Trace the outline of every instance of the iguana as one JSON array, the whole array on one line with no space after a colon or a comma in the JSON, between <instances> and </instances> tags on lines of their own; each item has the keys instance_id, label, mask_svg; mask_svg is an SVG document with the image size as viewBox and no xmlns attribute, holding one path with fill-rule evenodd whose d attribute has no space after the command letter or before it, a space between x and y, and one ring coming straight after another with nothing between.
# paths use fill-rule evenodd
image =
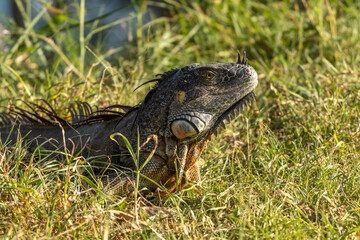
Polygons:
<instances>
[{"instance_id":1,"label":"iguana","mask_svg":"<svg viewBox=\"0 0 360 240\"><path fill-rule=\"evenodd\" d=\"M254 90L257 85L257 73L247 62L245 52L242 60L238 52L238 62L202 64L195 63L181 68L177 68L158 75L156 79L147 82L157 82L143 100L138 105L131 107L116 105L97 111L92 112L91 107L85 103L77 105L77 110L73 108L68 109L72 114L72 123L57 115L51 106L46 102L41 106L37 104L28 104L28 110L15 107L10 112L0 114L0 131L2 144L9 145L14 144L21 137L27 144L28 150L33 151L39 146L43 149L52 150L66 149L85 157L97 155L104 164L98 168L105 168L110 161L113 168L105 172L105 176L102 181L106 190L109 194L121 194L133 191L137 170L141 167L139 182L139 187L144 187L152 191L158 186L163 185L172 192L179 188L185 183L184 178L196 182L200 180L200 173L198 160L212 134L217 135L217 131L220 126L225 126L224 120L231 120L231 115L235 116L235 110L240 111L255 97ZM126 138L135 152L139 149L138 160L129 154L129 148L122 136ZM122 111L114 110L114 107L120 107Z\"/></svg>"}]
</instances>

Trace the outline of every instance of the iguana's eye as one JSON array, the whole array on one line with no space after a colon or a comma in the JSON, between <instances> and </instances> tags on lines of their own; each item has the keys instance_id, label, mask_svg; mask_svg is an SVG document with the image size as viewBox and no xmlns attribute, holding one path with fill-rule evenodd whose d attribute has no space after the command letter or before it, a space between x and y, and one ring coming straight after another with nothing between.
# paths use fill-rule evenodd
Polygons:
<instances>
[{"instance_id":1,"label":"iguana's eye","mask_svg":"<svg viewBox=\"0 0 360 240\"><path fill-rule=\"evenodd\" d=\"M212 72L210 71L206 71L208 72L203 73L203 76L207 79L211 79L216 75Z\"/></svg>"}]
</instances>

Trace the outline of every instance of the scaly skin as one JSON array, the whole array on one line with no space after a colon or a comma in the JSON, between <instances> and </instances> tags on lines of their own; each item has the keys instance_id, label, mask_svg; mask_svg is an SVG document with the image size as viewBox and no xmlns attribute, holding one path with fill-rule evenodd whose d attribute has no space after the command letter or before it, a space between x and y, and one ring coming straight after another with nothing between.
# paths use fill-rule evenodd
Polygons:
<instances>
[{"instance_id":1,"label":"scaly skin","mask_svg":"<svg viewBox=\"0 0 360 240\"><path fill-rule=\"evenodd\" d=\"M140 172L139 187L153 190L157 187L163 185L172 192L183 187L185 177L190 181L196 182L200 180L200 173L198 160L212 134L216 132L219 126L223 126L225 118L230 121L230 115L235 115L235 110L239 110L249 103L254 96L254 90L257 84L257 72L247 64L245 57L241 60L239 55L238 61L232 63L192 64L180 69L174 69L158 76L157 83L150 91L142 102L130 109L126 108L125 113L116 115L108 114L87 114L87 119L71 124L58 117L52 110L38 107L32 110L33 116L21 109L0 116L2 123L0 127L1 141L6 145L14 144L21 136L27 144L29 151L34 151L40 144L43 149L54 150L59 149L77 153L85 157L98 155L100 163L93 164L95 171L99 172L107 166L110 158L113 168L105 172L105 176L102 181L108 194L121 194L133 191L136 180L136 171L143 166ZM126 137L134 151L140 146L138 158L136 161L130 156L128 148L123 140L122 136ZM46 121L38 116L37 110L46 114L50 120ZM82 109L81 113L87 112Z\"/></svg>"}]
</instances>

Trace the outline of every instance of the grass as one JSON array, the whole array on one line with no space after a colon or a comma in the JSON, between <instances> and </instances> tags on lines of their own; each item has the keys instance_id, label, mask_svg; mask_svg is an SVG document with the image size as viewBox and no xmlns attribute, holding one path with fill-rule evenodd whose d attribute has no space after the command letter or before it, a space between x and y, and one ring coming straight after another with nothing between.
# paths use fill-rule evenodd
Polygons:
<instances>
[{"instance_id":1,"label":"grass","mask_svg":"<svg viewBox=\"0 0 360 240\"><path fill-rule=\"evenodd\" d=\"M142 25L143 12L151 1L138 1L137 12L128 17L139 20L134 24L122 19L103 27L100 22L103 15L85 22L84 0L68 5L61 0L57 9L45 5L32 19L28 16L30 9L16 1L24 18L24 27L17 27L10 18L1 31L0 66L0 105L5 106L18 100L31 101L41 98L48 99L58 109L64 109L71 103L81 100L100 106L117 103L133 105L140 101L148 89L144 87L134 92L135 88L158 73L195 62L205 63L236 61L236 49L246 50L251 64L259 74L256 102L210 142L201 159L202 182L165 198L146 199L104 195L94 179L86 179L92 188L84 188L81 183L85 179L79 172L82 159L69 155L67 163L47 158L39 159L23 150L20 142L12 148L2 148L0 159L0 237L17 239L34 238L48 239L62 238L189 239L336 239L358 239L360 235L360 181L359 177L360 163L360 4L356 1L265 1L228 0L222 1L194 1L188 6L185 1L166 1L153 4L168 8L168 17L161 17ZM107 49L102 40L111 26L116 24L129 27L129 36L134 28L135 35L129 43L118 48ZM35 31L34 26L41 18L46 25Z\"/></svg>"}]
</instances>

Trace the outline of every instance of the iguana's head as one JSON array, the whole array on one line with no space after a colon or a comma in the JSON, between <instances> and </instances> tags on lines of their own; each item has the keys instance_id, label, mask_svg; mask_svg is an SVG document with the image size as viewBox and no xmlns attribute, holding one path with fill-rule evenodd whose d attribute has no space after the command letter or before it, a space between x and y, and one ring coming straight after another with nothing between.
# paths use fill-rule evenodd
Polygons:
<instances>
[{"instance_id":1,"label":"iguana's head","mask_svg":"<svg viewBox=\"0 0 360 240\"><path fill-rule=\"evenodd\" d=\"M167 135L172 135L181 141L188 141L197 140L208 135L211 132L215 132L225 119L229 119L231 115L235 115L235 109L239 110L251 100L255 96L253 91L257 85L257 74L253 67L247 64L246 56L241 60L239 55L238 61L230 63L213 63L204 65L196 63L187 66L180 69L174 69L162 75L157 84L148 95L145 100L151 108L151 102L158 106L156 108L147 110L155 111L158 113L152 114L155 120L158 115L163 119L164 114Z\"/></svg>"}]
</instances>

